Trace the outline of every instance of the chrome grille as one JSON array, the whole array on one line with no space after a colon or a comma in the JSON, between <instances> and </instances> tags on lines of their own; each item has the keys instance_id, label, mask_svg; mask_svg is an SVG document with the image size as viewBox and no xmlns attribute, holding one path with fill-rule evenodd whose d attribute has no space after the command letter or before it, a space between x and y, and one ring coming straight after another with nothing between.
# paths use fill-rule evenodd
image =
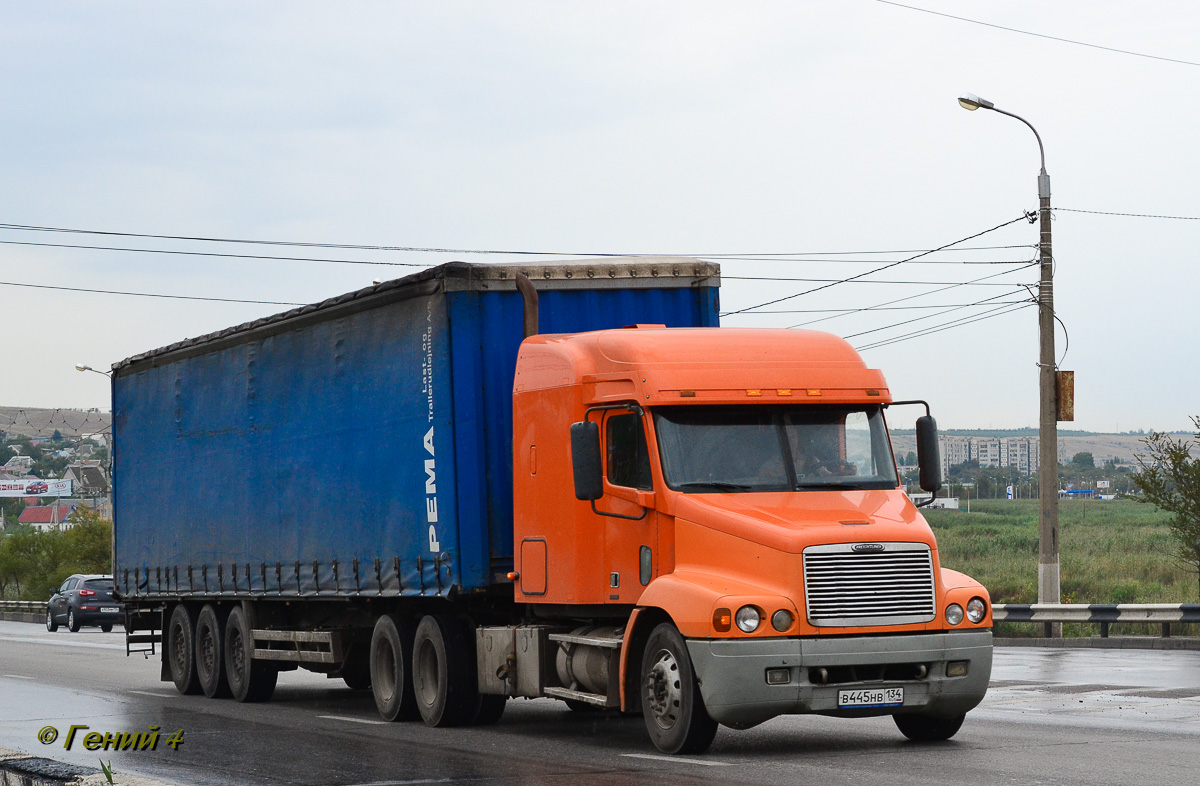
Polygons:
<instances>
[{"instance_id":1,"label":"chrome grille","mask_svg":"<svg viewBox=\"0 0 1200 786\"><path fill-rule=\"evenodd\" d=\"M919 543L870 544L883 550L855 552L855 543L815 546L804 549L804 571L807 618L811 625L835 627L890 625L930 622L936 617L936 603L931 552L928 545Z\"/></svg>"}]
</instances>

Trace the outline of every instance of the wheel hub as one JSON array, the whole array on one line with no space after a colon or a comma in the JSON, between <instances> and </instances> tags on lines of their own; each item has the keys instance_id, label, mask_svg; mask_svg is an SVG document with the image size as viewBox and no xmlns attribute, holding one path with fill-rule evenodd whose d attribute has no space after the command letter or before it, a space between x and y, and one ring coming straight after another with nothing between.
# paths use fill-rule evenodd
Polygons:
<instances>
[{"instance_id":1,"label":"wheel hub","mask_svg":"<svg viewBox=\"0 0 1200 786\"><path fill-rule=\"evenodd\" d=\"M644 699L650 709L652 718L659 727L665 730L673 728L678 721L682 695L679 665L673 654L666 650L660 650L654 663L649 670L644 687Z\"/></svg>"}]
</instances>

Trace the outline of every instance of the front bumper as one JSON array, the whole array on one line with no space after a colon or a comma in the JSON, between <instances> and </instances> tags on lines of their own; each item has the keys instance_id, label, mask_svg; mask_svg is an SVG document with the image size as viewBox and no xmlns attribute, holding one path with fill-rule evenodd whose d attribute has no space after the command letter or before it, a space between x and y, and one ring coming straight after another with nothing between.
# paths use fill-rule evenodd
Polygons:
<instances>
[{"instance_id":1,"label":"front bumper","mask_svg":"<svg viewBox=\"0 0 1200 786\"><path fill-rule=\"evenodd\" d=\"M780 714L818 714L852 717L913 712L941 716L952 716L964 713L980 704L989 683L992 660L992 635L990 630L969 630L903 635L750 639L691 639L686 642L709 716L718 722L734 728L748 728ZM904 704L898 708L841 709L838 705L838 690L880 687L904 687ZM819 683L818 667L840 679L859 674L909 673L907 667L914 664L925 666L925 676ZM766 670L787 668L791 679L785 684L767 684ZM946 677L947 662L967 661L967 672L962 677Z\"/></svg>"}]
</instances>

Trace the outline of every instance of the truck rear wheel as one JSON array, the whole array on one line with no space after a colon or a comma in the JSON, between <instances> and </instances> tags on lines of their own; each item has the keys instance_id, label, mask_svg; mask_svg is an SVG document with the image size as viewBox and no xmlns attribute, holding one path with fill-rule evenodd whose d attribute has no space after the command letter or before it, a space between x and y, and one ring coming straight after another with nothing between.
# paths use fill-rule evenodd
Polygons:
<instances>
[{"instance_id":1,"label":"truck rear wheel","mask_svg":"<svg viewBox=\"0 0 1200 786\"><path fill-rule=\"evenodd\" d=\"M473 659L467 649L466 626L456 619L445 615L428 615L423 617L416 631L413 649L413 685L418 709L425 723L434 727L451 727L474 721L480 709Z\"/></svg>"},{"instance_id":2,"label":"truck rear wheel","mask_svg":"<svg viewBox=\"0 0 1200 786\"><path fill-rule=\"evenodd\" d=\"M705 752L712 743L719 725L708 716L696 681L684 640L674 625L668 622L659 624L650 634L645 648L641 673L641 695L644 719L651 739L659 750L673 754L692 754Z\"/></svg>"},{"instance_id":3,"label":"truck rear wheel","mask_svg":"<svg viewBox=\"0 0 1200 786\"><path fill-rule=\"evenodd\" d=\"M240 702L260 702L269 700L276 686L278 675L277 668L267 663L253 659L254 642L252 630L244 610L239 606L230 610L225 628L224 654L226 675L233 697Z\"/></svg>"},{"instance_id":4,"label":"truck rear wheel","mask_svg":"<svg viewBox=\"0 0 1200 786\"><path fill-rule=\"evenodd\" d=\"M410 721L419 717L410 670L412 659L414 632L411 622L396 615L383 615L376 622L372 635L369 654L370 685L379 714L387 721Z\"/></svg>"},{"instance_id":5,"label":"truck rear wheel","mask_svg":"<svg viewBox=\"0 0 1200 786\"><path fill-rule=\"evenodd\" d=\"M195 650L196 672L202 690L208 698L226 698L231 695L224 664L224 650L223 615L211 604L205 604L196 621Z\"/></svg>"},{"instance_id":6,"label":"truck rear wheel","mask_svg":"<svg viewBox=\"0 0 1200 786\"><path fill-rule=\"evenodd\" d=\"M193 612L184 604L179 604L172 610L166 637L165 657L172 680L179 693L187 695L200 693L201 688L195 664L195 618Z\"/></svg>"},{"instance_id":7,"label":"truck rear wheel","mask_svg":"<svg viewBox=\"0 0 1200 786\"><path fill-rule=\"evenodd\" d=\"M947 740L954 736L963 724L966 713L948 717L931 716L915 714L901 714L893 715L894 722L905 737L916 742L930 742Z\"/></svg>"}]
</instances>

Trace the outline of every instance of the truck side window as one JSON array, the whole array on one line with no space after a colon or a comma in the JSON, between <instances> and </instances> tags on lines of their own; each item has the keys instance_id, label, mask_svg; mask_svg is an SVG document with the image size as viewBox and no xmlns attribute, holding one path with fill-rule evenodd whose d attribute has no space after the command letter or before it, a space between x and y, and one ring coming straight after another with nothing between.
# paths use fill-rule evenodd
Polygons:
<instances>
[{"instance_id":1,"label":"truck side window","mask_svg":"<svg viewBox=\"0 0 1200 786\"><path fill-rule=\"evenodd\" d=\"M647 445L643 426L637 414L630 413L611 416L606 419L607 444L606 469L608 481L614 485L650 490L653 486Z\"/></svg>"}]
</instances>

